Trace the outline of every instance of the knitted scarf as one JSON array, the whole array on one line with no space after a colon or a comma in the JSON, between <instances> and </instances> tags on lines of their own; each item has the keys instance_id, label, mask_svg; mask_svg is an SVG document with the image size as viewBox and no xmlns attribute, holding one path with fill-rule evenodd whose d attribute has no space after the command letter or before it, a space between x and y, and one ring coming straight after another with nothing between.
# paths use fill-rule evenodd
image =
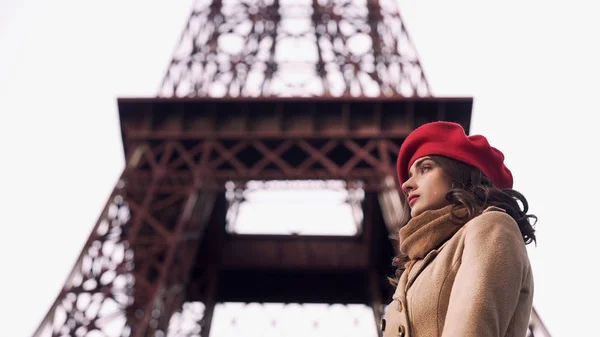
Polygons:
<instances>
[{"instance_id":1,"label":"knitted scarf","mask_svg":"<svg viewBox=\"0 0 600 337\"><path fill-rule=\"evenodd\" d=\"M464 208L459 208L454 211L455 219L452 219L451 212L453 205L448 205L444 207L436 210L428 210L411 219L399 232L400 246L400 250L407 255L408 260L405 264L406 271L409 271L413 264L417 261L424 258L431 250L438 248L455 234L466 222L459 219L465 216L468 211Z\"/></svg>"}]
</instances>

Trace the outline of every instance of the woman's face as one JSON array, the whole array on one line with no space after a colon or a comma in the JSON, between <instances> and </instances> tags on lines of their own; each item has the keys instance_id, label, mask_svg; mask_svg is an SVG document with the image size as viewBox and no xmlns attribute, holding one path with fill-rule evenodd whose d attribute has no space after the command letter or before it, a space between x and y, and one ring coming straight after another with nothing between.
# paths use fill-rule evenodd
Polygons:
<instances>
[{"instance_id":1,"label":"woman's face","mask_svg":"<svg viewBox=\"0 0 600 337\"><path fill-rule=\"evenodd\" d=\"M441 167L434 162L429 156L424 156L416 160L410 168L408 180L401 185L402 189L407 197L407 201L411 210L411 217L417 216L427 210L433 210L441 208L449 204L446 198L446 193L452 189L452 179L446 175Z\"/></svg>"}]
</instances>

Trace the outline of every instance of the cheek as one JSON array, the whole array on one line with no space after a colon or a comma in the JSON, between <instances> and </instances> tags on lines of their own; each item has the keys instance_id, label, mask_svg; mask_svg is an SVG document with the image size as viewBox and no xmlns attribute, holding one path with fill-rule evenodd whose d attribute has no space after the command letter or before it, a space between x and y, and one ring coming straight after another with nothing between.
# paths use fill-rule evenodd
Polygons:
<instances>
[{"instance_id":1,"label":"cheek","mask_svg":"<svg viewBox=\"0 0 600 337\"><path fill-rule=\"evenodd\" d=\"M436 190L438 189L434 190L431 196L432 202L438 202L442 199L444 199L444 192L443 194L441 190Z\"/></svg>"},{"instance_id":2,"label":"cheek","mask_svg":"<svg viewBox=\"0 0 600 337\"><path fill-rule=\"evenodd\" d=\"M452 188L449 187L451 187L446 180L440 177L434 181L433 180L431 186L430 184L431 190L431 197L432 201L437 202L442 202L446 200L446 196L447 192Z\"/></svg>"}]
</instances>

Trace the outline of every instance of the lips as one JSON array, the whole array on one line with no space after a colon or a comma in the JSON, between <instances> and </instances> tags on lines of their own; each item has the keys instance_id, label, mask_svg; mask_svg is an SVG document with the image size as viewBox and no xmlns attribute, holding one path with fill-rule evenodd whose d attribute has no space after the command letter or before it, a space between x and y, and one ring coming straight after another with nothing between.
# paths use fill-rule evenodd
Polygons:
<instances>
[{"instance_id":1,"label":"lips","mask_svg":"<svg viewBox=\"0 0 600 337\"><path fill-rule=\"evenodd\" d=\"M416 201L419 197L419 195L410 195L407 200L410 207L411 206L416 202Z\"/></svg>"}]
</instances>

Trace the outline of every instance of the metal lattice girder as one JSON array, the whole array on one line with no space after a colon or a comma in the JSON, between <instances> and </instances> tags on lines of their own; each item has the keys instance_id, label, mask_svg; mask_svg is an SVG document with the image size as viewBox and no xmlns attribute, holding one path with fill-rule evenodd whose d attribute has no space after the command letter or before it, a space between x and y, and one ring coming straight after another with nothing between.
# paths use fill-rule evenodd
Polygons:
<instances>
[{"instance_id":1,"label":"metal lattice girder","mask_svg":"<svg viewBox=\"0 0 600 337\"><path fill-rule=\"evenodd\" d=\"M79 334L95 331L106 333L107 329L122 331L123 336L128 333L126 310L133 302L133 284L135 278L133 274L133 253L125 238L126 225L131 219L131 214L129 206L124 197L123 185L119 184L112 194L97 224L93 230L62 290L33 337L58 336L75 336Z\"/></svg>"},{"instance_id":2,"label":"metal lattice girder","mask_svg":"<svg viewBox=\"0 0 600 337\"><path fill-rule=\"evenodd\" d=\"M430 96L430 90L416 51L400 15L397 0L197 0L182 34L159 91L161 97L231 97L308 96L337 97L346 95L357 96Z\"/></svg>"},{"instance_id":3,"label":"metal lattice girder","mask_svg":"<svg viewBox=\"0 0 600 337\"><path fill-rule=\"evenodd\" d=\"M313 304L288 303L220 303L215 311L212 337L226 337L239 335L248 336L315 336L377 337L376 324L368 306L362 305L348 305L321 303ZM182 311L182 315L190 316L202 306L198 303L186 303L187 308ZM167 337L190 337L195 336L182 334Z\"/></svg>"},{"instance_id":4,"label":"metal lattice girder","mask_svg":"<svg viewBox=\"0 0 600 337\"><path fill-rule=\"evenodd\" d=\"M309 179L339 179L364 181L366 189L380 189L382 177L395 175L395 161L401 142L415 126L436 120L456 121L468 129L472 99L425 98L421 99L359 99L337 100L315 99L251 99L234 101L225 99L119 99L124 148L128 165L141 185L146 185L152 174L161 174L169 177L160 188L175 189L192 184L195 180L220 182L214 185L222 188L226 181ZM157 162L165 160L164 172L157 172Z\"/></svg>"},{"instance_id":5,"label":"metal lattice girder","mask_svg":"<svg viewBox=\"0 0 600 337\"><path fill-rule=\"evenodd\" d=\"M166 332L170 316L180 308L186 298L185 289L198 243L211 211L215 195L193 188L183 189L178 192L164 193L157 191L155 182L143 187L130 188L124 173L97 224L93 230L64 287L36 332L34 337L57 336L93 336L99 333L108 336L154 336L156 331Z\"/></svg>"},{"instance_id":6,"label":"metal lattice girder","mask_svg":"<svg viewBox=\"0 0 600 337\"><path fill-rule=\"evenodd\" d=\"M532 311L528 328L527 337L551 337L551 335L545 326L535 308L533 308Z\"/></svg>"}]
</instances>

